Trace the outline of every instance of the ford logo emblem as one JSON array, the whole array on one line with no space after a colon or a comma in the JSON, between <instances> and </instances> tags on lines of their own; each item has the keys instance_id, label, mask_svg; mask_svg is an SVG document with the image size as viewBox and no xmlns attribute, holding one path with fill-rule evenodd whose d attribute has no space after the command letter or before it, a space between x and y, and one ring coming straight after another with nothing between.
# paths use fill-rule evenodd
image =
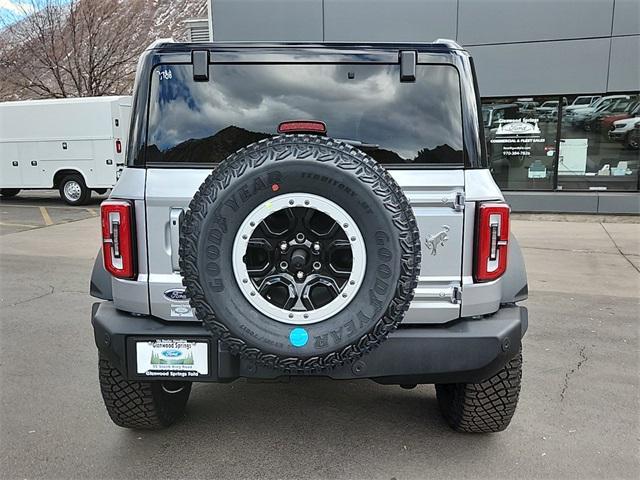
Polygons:
<instances>
[{"instance_id":1,"label":"ford logo emblem","mask_svg":"<svg viewBox=\"0 0 640 480\"><path fill-rule=\"evenodd\" d=\"M188 300L186 293L185 294L185 289L171 289L164 292L164 296L169 300L174 301L184 301Z\"/></svg>"},{"instance_id":2,"label":"ford logo emblem","mask_svg":"<svg viewBox=\"0 0 640 480\"><path fill-rule=\"evenodd\" d=\"M165 357L171 358L175 358L181 356L182 354L182 352L178 350L174 349L168 349L170 350L165 350L160 353Z\"/></svg>"}]
</instances>

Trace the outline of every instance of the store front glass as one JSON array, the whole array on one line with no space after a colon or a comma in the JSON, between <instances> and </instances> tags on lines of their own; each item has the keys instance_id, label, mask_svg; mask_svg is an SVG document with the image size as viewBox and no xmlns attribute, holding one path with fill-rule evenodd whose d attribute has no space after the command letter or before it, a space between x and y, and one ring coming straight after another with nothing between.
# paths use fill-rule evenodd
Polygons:
<instances>
[{"instance_id":1,"label":"store front glass","mask_svg":"<svg viewBox=\"0 0 640 480\"><path fill-rule=\"evenodd\" d=\"M640 127L640 105L637 94L632 94L604 96L590 107L576 109L563 112L558 167L558 176L557 185L559 190L596 190L619 191L637 190L638 186L638 165L639 161L638 134Z\"/></svg>"},{"instance_id":2,"label":"store front glass","mask_svg":"<svg viewBox=\"0 0 640 480\"><path fill-rule=\"evenodd\" d=\"M587 191L591 190L630 191L638 190L640 114L640 99L637 92L627 94L505 98L495 99L483 99L482 110L488 154L491 170L498 185L505 190L560 190Z\"/></svg>"}]
</instances>

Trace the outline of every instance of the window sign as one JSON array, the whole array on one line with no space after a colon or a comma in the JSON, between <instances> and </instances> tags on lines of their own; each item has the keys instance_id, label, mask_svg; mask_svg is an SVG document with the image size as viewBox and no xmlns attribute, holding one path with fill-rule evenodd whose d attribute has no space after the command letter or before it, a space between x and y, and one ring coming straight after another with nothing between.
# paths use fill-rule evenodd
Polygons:
<instances>
[{"instance_id":1,"label":"window sign","mask_svg":"<svg viewBox=\"0 0 640 480\"><path fill-rule=\"evenodd\" d=\"M558 99L533 98L515 99L509 102L488 102L483 104L483 115L488 154L492 171L497 182L502 188L514 190L519 189L545 190L553 187L554 160L557 129L557 117Z\"/></svg>"}]
</instances>

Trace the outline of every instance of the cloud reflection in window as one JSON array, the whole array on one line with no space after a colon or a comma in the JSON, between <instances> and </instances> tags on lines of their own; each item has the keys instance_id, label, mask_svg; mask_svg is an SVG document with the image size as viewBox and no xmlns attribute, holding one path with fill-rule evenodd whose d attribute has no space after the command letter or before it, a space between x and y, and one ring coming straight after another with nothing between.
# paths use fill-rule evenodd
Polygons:
<instances>
[{"instance_id":1,"label":"cloud reflection in window","mask_svg":"<svg viewBox=\"0 0 640 480\"><path fill-rule=\"evenodd\" d=\"M309 64L269 65L218 64L211 66L209 82L193 82L191 65L164 65L156 68L152 81L148 144L148 162L218 162L242 146L276 134L278 123L289 120L320 120L326 123L329 137L349 139L380 146L366 151L382 163L462 163L462 129L459 78L455 67L440 65L418 65L416 83L400 83L398 65Z\"/></svg>"}]
</instances>

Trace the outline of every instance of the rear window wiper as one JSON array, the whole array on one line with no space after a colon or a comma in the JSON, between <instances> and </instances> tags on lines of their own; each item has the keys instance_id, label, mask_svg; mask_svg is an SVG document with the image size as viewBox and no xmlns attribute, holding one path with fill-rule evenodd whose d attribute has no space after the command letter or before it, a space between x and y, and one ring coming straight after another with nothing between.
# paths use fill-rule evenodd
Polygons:
<instances>
[{"instance_id":1,"label":"rear window wiper","mask_svg":"<svg viewBox=\"0 0 640 480\"><path fill-rule=\"evenodd\" d=\"M362 149L379 149L379 145L378 144L368 143L357 140L336 138L337 141L340 141L356 147Z\"/></svg>"}]
</instances>

